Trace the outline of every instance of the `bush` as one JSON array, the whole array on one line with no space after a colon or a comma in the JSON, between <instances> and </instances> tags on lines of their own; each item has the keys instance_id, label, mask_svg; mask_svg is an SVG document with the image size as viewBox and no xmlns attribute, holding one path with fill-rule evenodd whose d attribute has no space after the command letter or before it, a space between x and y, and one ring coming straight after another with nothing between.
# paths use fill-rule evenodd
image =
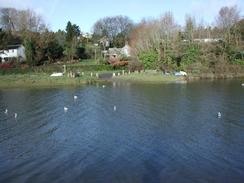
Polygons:
<instances>
[{"instance_id":1,"label":"bush","mask_svg":"<svg viewBox=\"0 0 244 183\"><path fill-rule=\"evenodd\" d=\"M144 68L141 62L139 62L135 60L131 60L128 65L128 69L133 72L136 71L144 70Z\"/></svg>"},{"instance_id":2,"label":"bush","mask_svg":"<svg viewBox=\"0 0 244 183\"><path fill-rule=\"evenodd\" d=\"M4 69L4 70L13 68L13 65L9 63L4 63L0 64L0 69Z\"/></svg>"},{"instance_id":3,"label":"bush","mask_svg":"<svg viewBox=\"0 0 244 183\"><path fill-rule=\"evenodd\" d=\"M235 59L234 64L243 65L244 65L244 60L240 59Z\"/></svg>"},{"instance_id":4,"label":"bush","mask_svg":"<svg viewBox=\"0 0 244 183\"><path fill-rule=\"evenodd\" d=\"M156 50L153 50L145 52L139 54L139 59L143 64L146 69L153 69L157 67L158 54Z\"/></svg>"},{"instance_id":5,"label":"bush","mask_svg":"<svg viewBox=\"0 0 244 183\"><path fill-rule=\"evenodd\" d=\"M182 62L184 65L188 65L194 63L196 61L197 61L198 58L200 53L199 48L195 45L189 45L185 48L184 52L184 56L182 58Z\"/></svg>"}]
</instances>

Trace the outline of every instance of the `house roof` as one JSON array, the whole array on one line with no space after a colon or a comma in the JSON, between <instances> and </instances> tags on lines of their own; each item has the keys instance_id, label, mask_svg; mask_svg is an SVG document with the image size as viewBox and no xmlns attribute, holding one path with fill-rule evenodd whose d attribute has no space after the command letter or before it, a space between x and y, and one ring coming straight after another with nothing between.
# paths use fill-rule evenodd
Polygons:
<instances>
[{"instance_id":1,"label":"house roof","mask_svg":"<svg viewBox=\"0 0 244 183\"><path fill-rule=\"evenodd\" d=\"M122 49L120 48L109 48L108 53L112 55L113 54L120 54Z\"/></svg>"}]
</instances>

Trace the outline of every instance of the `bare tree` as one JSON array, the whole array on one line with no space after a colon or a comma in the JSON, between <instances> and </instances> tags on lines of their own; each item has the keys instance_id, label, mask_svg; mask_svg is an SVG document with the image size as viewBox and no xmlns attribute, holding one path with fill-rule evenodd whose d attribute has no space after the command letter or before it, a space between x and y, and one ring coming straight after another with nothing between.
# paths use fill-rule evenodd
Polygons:
<instances>
[{"instance_id":1,"label":"bare tree","mask_svg":"<svg viewBox=\"0 0 244 183\"><path fill-rule=\"evenodd\" d=\"M47 27L42 17L33 11L28 9L29 10L18 10L11 8L1 8L0 11L0 23L3 29L12 31L23 31L40 32L44 32Z\"/></svg>"},{"instance_id":2,"label":"bare tree","mask_svg":"<svg viewBox=\"0 0 244 183\"><path fill-rule=\"evenodd\" d=\"M167 12L159 18L157 19L142 20L142 21L134 30L132 34L132 42L134 47L136 48L137 52L146 51L154 49L159 50L162 46L165 48L172 42L176 40L179 29L179 26L177 25L171 12Z\"/></svg>"},{"instance_id":3,"label":"bare tree","mask_svg":"<svg viewBox=\"0 0 244 183\"><path fill-rule=\"evenodd\" d=\"M222 30L222 32L223 36L228 43L230 43L231 39L231 28L236 25L236 24L240 19L240 13L237 7L238 6L233 6L229 7L223 7L220 9L218 17L217 16L216 21L218 28Z\"/></svg>"},{"instance_id":4,"label":"bare tree","mask_svg":"<svg viewBox=\"0 0 244 183\"><path fill-rule=\"evenodd\" d=\"M17 15L17 10L12 8L3 8L1 9L0 10L0 22L1 26L3 29L12 31L15 30L15 27Z\"/></svg>"},{"instance_id":5,"label":"bare tree","mask_svg":"<svg viewBox=\"0 0 244 183\"><path fill-rule=\"evenodd\" d=\"M186 15L185 22L185 28L186 38L191 42L193 41L194 37L194 32L196 28L196 22L194 17L189 15Z\"/></svg>"},{"instance_id":6,"label":"bare tree","mask_svg":"<svg viewBox=\"0 0 244 183\"><path fill-rule=\"evenodd\" d=\"M116 40L116 36L119 36L123 38L125 42L128 37L131 30L132 30L133 24L132 20L125 16L115 16L113 17L106 17L99 20L94 24L93 28L93 32L95 37L99 37L101 38L106 37L108 38L110 42L114 43Z\"/></svg>"}]
</instances>

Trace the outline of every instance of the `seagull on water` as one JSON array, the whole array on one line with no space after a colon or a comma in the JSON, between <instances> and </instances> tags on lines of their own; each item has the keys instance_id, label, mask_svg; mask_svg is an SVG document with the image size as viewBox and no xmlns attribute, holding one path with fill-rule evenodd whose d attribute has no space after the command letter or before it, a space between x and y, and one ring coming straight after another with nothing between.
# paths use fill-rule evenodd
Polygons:
<instances>
[{"instance_id":1,"label":"seagull on water","mask_svg":"<svg viewBox=\"0 0 244 183\"><path fill-rule=\"evenodd\" d=\"M16 120L17 116L17 113L14 113L14 117Z\"/></svg>"},{"instance_id":2,"label":"seagull on water","mask_svg":"<svg viewBox=\"0 0 244 183\"><path fill-rule=\"evenodd\" d=\"M221 118L221 112L218 112L217 116L218 114L218 118Z\"/></svg>"},{"instance_id":3,"label":"seagull on water","mask_svg":"<svg viewBox=\"0 0 244 183\"><path fill-rule=\"evenodd\" d=\"M117 109L116 105L115 107L114 105L114 111L118 110Z\"/></svg>"},{"instance_id":4,"label":"seagull on water","mask_svg":"<svg viewBox=\"0 0 244 183\"><path fill-rule=\"evenodd\" d=\"M64 112L67 112L68 110L68 108L66 107L64 107Z\"/></svg>"},{"instance_id":5,"label":"seagull on water","mask_svg":"<svg viewBox=\"0 0 244 183\"><path fill-rule=\"evenodd\" d=\"M74 100L78 99L78 98L75 94L74 99Z\"/></svg>"},{"instance_id":6,"label":"seagull on water","mask_svg":"<svg viewBox=\"0 0 244 183\"><path fill-rule=\"evenodd\" d=\"M3 113L8 114L8 109L5 109L5 112Z\"/></svg>"},{"instance_id":7,"label":"seagull on water","mask_svg":"<svg viewBox=\"0 0 244 183\"><path fill-rule=\"evenodd\" d=\"M105 86L107 85L102 85L103 88L107 87Z\"/></svg>"}]
</instances>

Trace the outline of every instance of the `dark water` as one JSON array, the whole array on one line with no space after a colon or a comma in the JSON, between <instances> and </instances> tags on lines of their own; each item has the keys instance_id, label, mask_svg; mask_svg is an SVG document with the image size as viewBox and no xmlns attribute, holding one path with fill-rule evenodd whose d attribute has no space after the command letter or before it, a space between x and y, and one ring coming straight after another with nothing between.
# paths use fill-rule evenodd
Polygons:
<instances>
[{"instance_id":1,"label":"dark water","mask_svg":"<svg viewBox=\"0 0 244 183\"><path fill-rule=\"evenodd\" d=\"M138 84L120 83L108 85L104 88L96 86L87 86L79 88L39 89L18 89L0 90L0 183L25 182L35 183L54 182L83 182L87 183L92 182L188 182L244 182L244 87L241 87L241 81L206 81L187 84ZM68 112L64 113L64 106L69 107ZM4 114L5 107L9 110L8 115ZM18 118L14 120L14 112L18 113ZM78 96L77 102L73 98L74 94ZM222 118L216 117L220 110ZM116 104L117 110L113 111Z\"/></svg>"}]
</instances>

